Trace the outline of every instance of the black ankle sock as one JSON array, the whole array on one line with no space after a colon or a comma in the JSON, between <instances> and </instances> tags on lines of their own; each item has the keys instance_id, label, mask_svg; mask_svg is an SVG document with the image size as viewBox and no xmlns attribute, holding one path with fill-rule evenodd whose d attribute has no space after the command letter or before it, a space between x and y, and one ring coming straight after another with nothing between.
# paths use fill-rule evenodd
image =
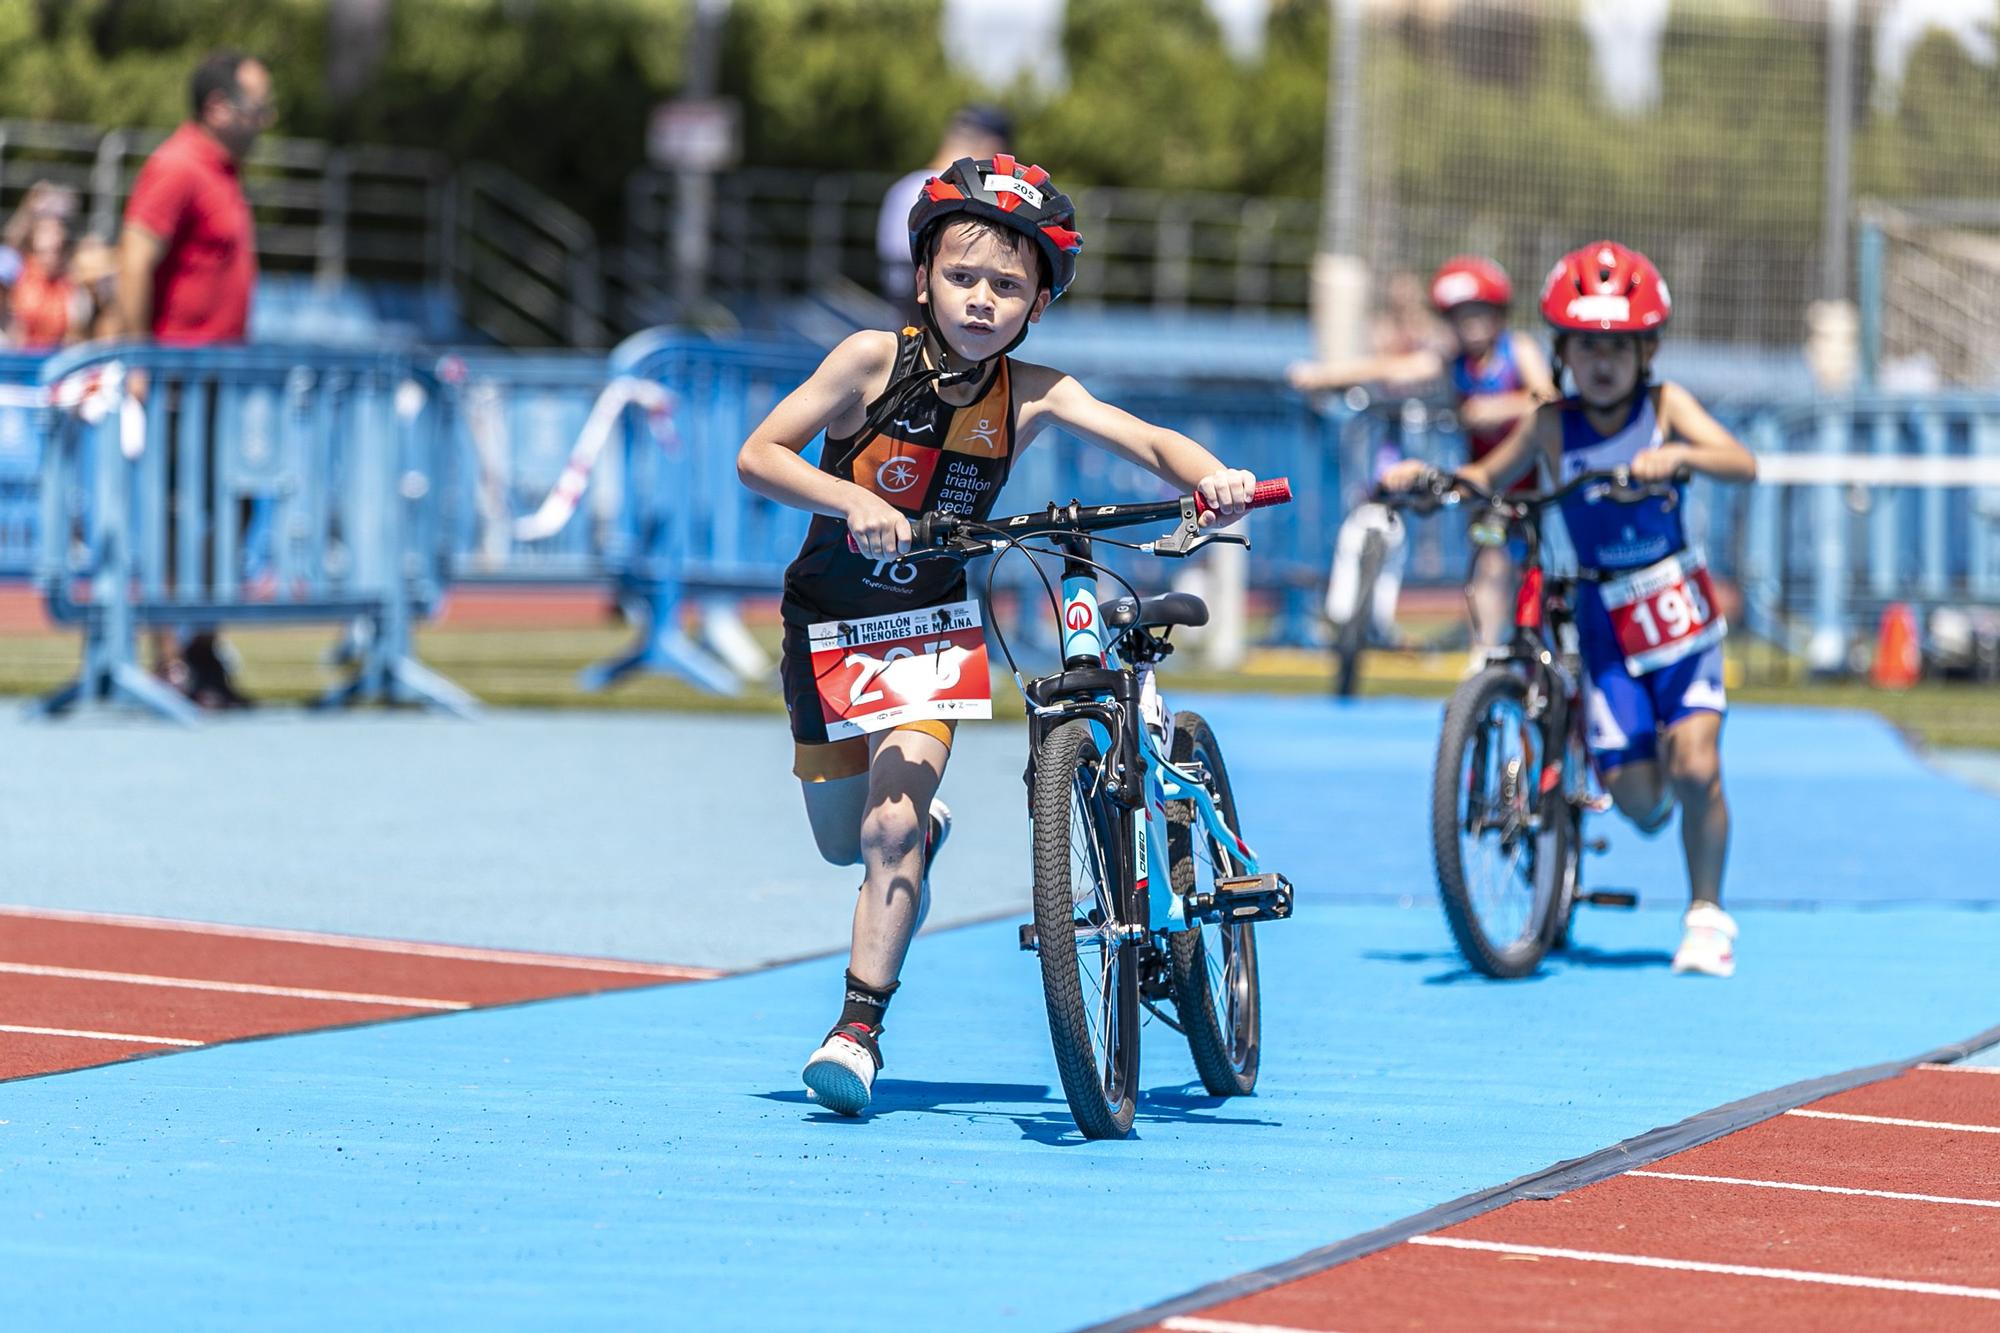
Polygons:
<instances>
[{"instance_id":1,"label":"black ankle sock","mask_svg":"<svg viewBox=\"0 0 2000 1333\"><path fill-rule=\"evenodd\" d=\"M882 1017L894 992L898 989L899 983L891 983L888 987L879 989L867 985L856 978L850 971L844 974L845 985L844 1002L837 1025L859 1023L878 1031L883 1027Z\"/></svg>"}]
</instances>

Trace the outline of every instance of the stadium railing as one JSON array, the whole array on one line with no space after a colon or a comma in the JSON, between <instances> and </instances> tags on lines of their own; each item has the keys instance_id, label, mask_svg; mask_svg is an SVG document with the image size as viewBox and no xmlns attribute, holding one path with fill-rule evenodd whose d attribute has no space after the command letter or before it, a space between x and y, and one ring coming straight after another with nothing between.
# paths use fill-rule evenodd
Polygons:
<instances>
[{"instance_id":1,"label":"stadium railing","mask_svg":"<svg viewBox=\"0 0 2000 1333\"><path fill-rule=\"evenodd\" d=\"M52 618L83 630L79 678L42 702L47 713L114 699L190 721L190 704L138 664L138 631L323 621L351 626L346 651L354 677L321 701L413 701L468 715L477 708L471 697L414 660L412 624L436 606L446 583L441 503L452 469L434 378L409 353L268 346L193 349L95 343L52 357L40 371L52 399L41 408L40 538L36 577Z\"/></svg>"},{"instance_id":2,"label":"stadium railing","mask_svg":"<svg viewBox=\"0 0 2000 1333\"><path fill-rule=\"evenodd\" d=\"M44 356L38 353L0 352L0 577L17 578L32 573L39 525L39 447L37 439L37 412L46 398L39 379Z\"/></svg>"},{"instance_id":3,"label":"stadium railing","mask_svg":"<svg viewBox=\"0 0 2000 1333\"><path fill-rule=\"evenodd\" d=\"M640 669L670 671L711 690L733 692L750 673L723 640L746 599L775 596L807 516L748 492L735 475L735 451L757 421L816 365L817 350L795 343L708 340L662 329L629 339L610 354L423 353L267 347L172 352L155 348L86 348L51 361L0 356L0 561L20 561L28 540L41 543L37 571L56 618L85 625L84 696L140 690L131 637L140 626L358 617L371 622L357 693L468 702L409 658L409 628L453 581L603 583L615 591L639 630L632 650L585 673L593 689ZM1740 583L1746 629L1832 668L1864 618L1889 600L2000 603L2000 396L1958 393L1746 400L1717 410L1762 458L1762 486L1690 488L1688 523L1718 572ZM1463 455L1449 418L1415 402L1359 407L1338 397L1314 403L1276 387L1092 378L1101 397L1204 441L1229 462L1294 479L1295 504L1253 517L1248 584L1271 607L1270 639L1300 645L1319 641L1321 593L1338 527L1386 447L1449 466ZM1163 494L1154 480L1058 431L1019 457L1003 508L1071 497L1112 501ZM1468 568L1463 522L1413 524L1408 582L1455 586ZM145 369L191 410L145 413L139 437L104 405L104 379ZM166 430L197 440L213 403L220 490L205 503L199 466L168 492ZM1036 641L1035 573L1013 560L1000 573L1025 643ZM1124 570L1149 588L1172 572L1141 561ZM169 579L165 516L177 514L177 576ZM193 576L208 541L217 542L212 578ZM24 481L39 439L46 441L40 482ZM49 387L66 390L65 406L45 405ZM85 420L93 378L100 419Z\"/></svg>"}]
</instances>

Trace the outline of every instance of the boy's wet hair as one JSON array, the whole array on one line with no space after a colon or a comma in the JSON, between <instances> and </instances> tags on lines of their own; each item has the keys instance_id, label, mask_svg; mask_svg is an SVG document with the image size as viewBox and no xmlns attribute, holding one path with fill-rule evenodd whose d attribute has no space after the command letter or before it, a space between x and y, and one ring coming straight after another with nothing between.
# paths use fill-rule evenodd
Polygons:
<instances>
[{"instance_id":1,"label":"boy's wet hair","mask_svg":"<svg viewBox=\"0 0 2000 1333\"><path fill-rule=\"evenodd\" d=\"M1020 231L978 216L958 216L949 218L933 228L925 240L925 266L927 270L937 254L944 234L949 230L961 230L970 236L983 237L999 241L1004 247L1017 255L1025 254L1033 258L1039 290L1048 290L1052 284L1047 260L1034 240Z\"/></svg>"}]
</instances>

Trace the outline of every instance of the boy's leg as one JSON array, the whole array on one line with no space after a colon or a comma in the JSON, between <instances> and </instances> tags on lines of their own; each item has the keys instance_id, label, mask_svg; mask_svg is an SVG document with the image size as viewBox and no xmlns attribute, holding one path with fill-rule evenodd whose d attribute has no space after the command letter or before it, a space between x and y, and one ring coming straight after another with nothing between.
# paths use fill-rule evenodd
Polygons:
<instances>
[{"instance_id":1,"label":"boy's leg","mask_svg":"<svg viewBox=\"0 0 2000 1333\"><path fill-rule=\"evenodd\" d=\"M817 780L801 780L801 789L810 825L819 853L830 865L853 866L862 861L860 831L869 793L869 778L866 771L855 775Z\"/></svg>"},{"instance_id":2,"label":"boy's leg","mask_svg":"<svg viewBox=\"0 0 2000 1333\"><path fill-rule=\"evenodd\" d=\"M875 739L864 809L858 827L864 878L854 916L850 970L857 979L873 987L887 988L895 984L920 915L925 839L929 829L930 810L951 751L948 744L932 731L906 728L884 733Z\"/></svg>"}]
</instances>

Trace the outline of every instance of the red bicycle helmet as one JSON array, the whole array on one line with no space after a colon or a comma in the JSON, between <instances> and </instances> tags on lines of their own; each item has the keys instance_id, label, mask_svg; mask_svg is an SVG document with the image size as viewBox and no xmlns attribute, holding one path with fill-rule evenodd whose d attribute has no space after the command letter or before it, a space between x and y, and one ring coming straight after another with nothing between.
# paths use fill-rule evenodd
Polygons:
<instances>
[{"instance_id":1,"label":"red bicycle helmet","mask_svg":"<svg viewBox=\"0 0 2000 1333\"><path fill-rule=\"evenodd\" d=\"M1082 238L1074 228L1074 207L1070 199L1056 189L1047 171L1038 166L1020 164L1012 155L1000 154L988 159L963 158L927 181L908 218L912 260L920 267L926 263L934 232L950 217L963 216L981 218L1032 238L1046 261L1052 300L1060 297L1075 277L1075 257L1082 249Z\"/></svg>"},{"instance_id":2,"label":"red bicycle helmet","mask_svg":"<svg viewBox=\"0 0 2000 1333\"><path fill-rule=\"evenodd\" d=\"M1445 313L1460 305L1479 303L1503 308L1510 305L1512 297L1511 283L1505 271L1494 261L1478 255L1459 255L1448 260L1435 272L1430 285L1431 302L1437 311Z\"/></svg>"},{"instance_id":3,"label":"red bicycle helmet","mask_svg":"<svg viewBox=\"0 0 2000 1333\"><path fill-rule=\"evenodd\" d=\"M1642 253L1606 239L1566 254L1549 273L1540 297L1540 313L1555 329L1565 332L1603 332L1656 333L1670 320L1672 304L1668 289L1658 270Z\"/></svg>"}]
</instances>

